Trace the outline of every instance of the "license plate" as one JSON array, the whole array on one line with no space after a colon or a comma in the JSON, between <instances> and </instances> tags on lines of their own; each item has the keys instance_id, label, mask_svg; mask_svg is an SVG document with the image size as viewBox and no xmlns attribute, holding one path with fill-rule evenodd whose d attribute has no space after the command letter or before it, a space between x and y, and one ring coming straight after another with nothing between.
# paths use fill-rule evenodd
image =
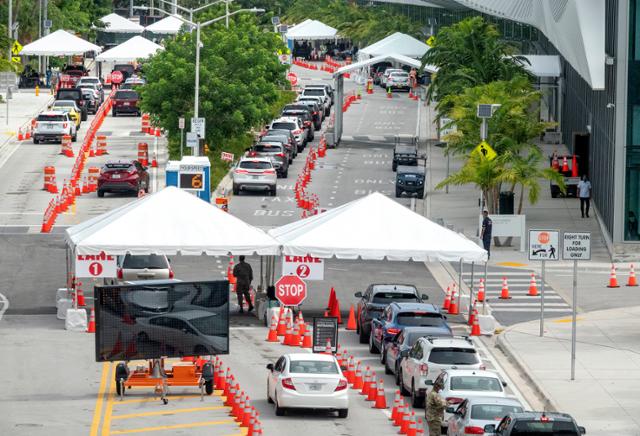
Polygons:
<instances>
[{"instance_id":1,"label":"license plate","mask_svg":"<svg viewBox=\"0 0 640 436\"><path fill-rule=\"evenodd\" d=\"M121 175L119 174L114 174L110 177L113 179L120 179L121 177Z\"/></svg>"},{"instance_id":2,"label":"license plate","mask_svg":"<svg viewBox=\"0 0 640 436\"><path fill-rule=\"evenodd\" d=\"M320 391L321 389L321 385L319 384L309 384L309 390L312 391Z\"/></svg>"},{"instance_id":3,"label":"license plate","mask_svg":"<svg viewBox=\"0 0 640 436\"><path fill-rule=\"evenodd\" d=\"M123 102L123 106L128 106L131 104L128 102Z\"/></svg>"},{"instance_id":4,"label":"license plate","mask_svg":"<svg viewBox=\"0 0 640 436\"><path fill-rule=\"evenodd\" d=\"M253 174L252 179L259 179L260 176L254 175Z\"/></svg>"}]
</instances>

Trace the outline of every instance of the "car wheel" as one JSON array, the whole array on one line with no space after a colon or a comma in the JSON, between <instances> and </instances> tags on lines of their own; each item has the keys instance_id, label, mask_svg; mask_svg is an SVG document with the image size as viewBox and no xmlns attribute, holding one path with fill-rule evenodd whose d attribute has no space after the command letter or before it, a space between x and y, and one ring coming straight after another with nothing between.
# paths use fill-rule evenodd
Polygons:
<instances>
[{"instance_id":1,"label":"car wheel","mask_svg":"<svg viewBox=\"0 0 640 436\"><path fill-rule=\"evenodd\" d=\"M205 391L207 395L212 395L214 390L213 385L213 380L208 380L210 381L205 381Z\"/></svg>"},{"instance_id":2,"label":"car wheel","mask_svg":"<svg viewBox=\"0 0 640 436\"><path fill-rule=\"evenodd\" d=\"M238 195L240 194L240 190L238 186L234 184L233 185L233 189L232 187L233 193L234 195Z\"/></svg>"},{"instance_id":3,"label":"car wheel","mask_svg":"<svg viewBox=\"0 0 640 436\"><path fill-rule=\"evenodd\" d=\"M275 185L274 187L270 189L270 195L274 197L275 197L277 192L277 188Z\"/></svg>"},{"instance_id":4,"label":"car wheel","mask_svg":"<svg viewBox=\"0 0 640 436\"><path fill-rule=\"evenodd\" d=\"M113 117L117 117L117 113L115 109L112 110L112 115Z\"/></svg>"},{"instance_id":5,"label":"car wheel","mask_svg":"<svg viewBox=\"0 0 640 436\"><path fill-rule=\"evenodd\" d=\"M39 142L39 141L34 135L33 140L33 144L38 144Z\"/></svg>"},{"instance_id":6,"label":"car wheel","mask_svg":"<svg viewBox=\"0 0 640 436\"><path fill-rule=\"evenodd\" d=\"M384 346L385 345L382 345L380 351L380 362L381 364L385 364L386 362L386 350Z\"/></svg>"},{"instance_id":7,"label":"car wheel","mask_svg":"<svg viewBox=\"0 0 640 436\"><path fill-rule=\"evenodd\" d=\"M395 369L395 382L396 386L400 386L401 381L400 376L400 370L398 364L396 364Z\"/></svg>"},{"instance_id":8,"label":"car wheel","mask_svg":"<svg viewBox=\"0 0 640 436\"><path fill-rule=\"evenodd\" d=\"M74 133L73 137L72 135L72 141L75 142L77 141L77 133Z\"/></svg>"},{"instance_id":9,"label":"car wheel","mask_svg":"<svg viewBox=\"0 0 640 436\"><path fill-rule=\"evenodd\" d=\"M338 412L338 417L343 419L348 417L348 409L340 409Z\"/></svg>"},{"instance_id":10,"label":"car wheel","mask_svg":"<svg viewBox=\"0 0 640 436\"><path fill-rule=\"evenodd\" d=\"M411 390L411 394L412 406L416 408L421 407L422 407L422 398L420 398L417 394L415 390L414 381L412 380Z\"/></svg>"},{"instance_id":11,"label":"car wheel","mask_svg":"<svg viewBox=\"0 0 640 436\"><path fill-rule=\"evenodd\" d=\"M392 164L392 171L395 172L397 171L397 164L398 163L394 162Z\"/></svg>"},{"instance_id":12,"label":"car wheel","mask_svg":"<svg viewBox=\"0 0 640 436\"><path fill-rule=\"evenodd\" d=\"M279 406L277 398L277 396L276 395L275 402L275 415L278 416L284 416L285 414L285 409Z\"/></svg>"},{"instance_id":13,"label":"car wheel","mask_svg":"<svg viewBox=\"0 0 640 436\"><path fill-rule=\"evenodd\" d=\"M99 198L103 198L104 196L104 192L103 190L99 190L97 191L97 195Z\"/></svg>"},{"instance_id":14,"label":"car wheel","mask_svg":"<svg viewBox=\"0 0 640 436\"><path fill-rule=\"evenodd\" d=\"M368 342L368 338L369 339L364 331L364 330L361 326L359 334L359 341L361 344L365 344Z\"/></svg>"},{"instance_id":15,"label":"car wheel","mask_svg":"<svg viewBox=\"0 0 640 436\"><path fill-rule=\"evenodd\" d=\"M398 377L399 381L399 385L400 391L403 396L407 396L410 395L410 392L408 391L404 385L403 380L402 368L401 370L400 368L398 372L399 376Z\"/></svg>"},{"instance_id":16,"label":"car wheel","mask_svg":"<svg viewBox=\"0 0 640 436\"><path fill-rule=\"evenodd\" d=\"M373 333L371 333L369 337L369 349L370 353L375 354L379 352L378 348L375 345L373 341Z\"/></svg>"},{"instance_id":17,"label":"car wheel","mask_svg":"<svg viewBox=\"0 0 640 436\"><path fill-rule=\"evenodd\" d=\"M402 190L398 188L396 188L395 195L396 198L400 198L402 195Z\"/></svg>"}]
</instances>

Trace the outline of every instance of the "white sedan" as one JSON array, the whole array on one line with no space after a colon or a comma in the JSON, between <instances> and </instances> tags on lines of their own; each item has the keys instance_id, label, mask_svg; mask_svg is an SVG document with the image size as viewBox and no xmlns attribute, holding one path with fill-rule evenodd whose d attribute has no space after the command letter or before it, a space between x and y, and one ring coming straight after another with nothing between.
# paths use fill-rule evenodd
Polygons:
<instances>
[{"instance_id":1,"label":"white sedan","mask_svg":"<svg viewBox=\"0 0 640 436\"><path fill-rule=\"evenodd\" d=\"M287 409L291 408L312 409L323 409L331 411L337 411L340 418L346 418L348 414L348 384L334 356L322 354L301 353L297 354L286 354L279 358L275 364L270 363L266 366L269 371L267 382L267 398L269 403L275 403L275 414L282 417Z\"/></svg>"}]
</instances>

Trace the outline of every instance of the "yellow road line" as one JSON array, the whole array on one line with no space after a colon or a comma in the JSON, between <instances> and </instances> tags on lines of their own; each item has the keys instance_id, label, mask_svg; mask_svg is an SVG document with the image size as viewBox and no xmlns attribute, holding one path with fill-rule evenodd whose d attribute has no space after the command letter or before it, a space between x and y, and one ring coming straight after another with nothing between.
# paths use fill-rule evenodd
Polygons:
<instances>
[{"instance_id":1,"label":"yellow road line","mask_svg":"<svg viewBox=\"0 0 640 436\"><path fill-rule=\"evenodd\" d=\"M516 267L523 267L527 266L527 264L516 262L500 262L495 264L499 266Z\"/></svg>"},{"instance_id":2,"label":"yellow road line","mask_svg":"<svg viewBox=\"0 0 640 436\"><path fill-rule=\"evenodd\" d=\"M110 436L111 418L113 409L113 405L115 396L115 366L113 366L111 371L109 371L111 377L110 382L107 401L105 411L101 436Z\"/></svg>"},{"instance_id":3,"label":"yellow road line","mask_svg":"<svg viewBox=\"0 0 640 436\"><path fill-rule=\"evenodd\" d=\"M151 398L148 397L124 400L115 402L113 405L116 406L123 404L140 403L158 401L160 401L159 395ZM166 397L171 400L183 399L187 399L200 398L200 394L194 394L192 395L171 395ZM147 389L153 389L148 387L147 387Z\"/></svg>"},{"instance_id":4,"label":"yellow road line","mask_svg":"<svg viewBox=\"0 0 640 436\"><path fill-rule=\"evenodd\" d=\"M112 416L112 420L122 419L126 419L138 417L152 416L169 415L184 413L203 411L207 411L227 409L229 408L225 406L211 406L209 407L205 407L187 408L171 410L158 411L135 413L130 414L116 415Z\"/></svg>"},{"instance_id":5,"label":"yellow road line","mask_svg":"<svg viewBox=\"0 0 640 436\"><path fill-rule=\"evenodd\" d=\"M568 323L572 322L572 318L562 318L564 319L559 319L551 321L553 323ZM578 317L577 316L576 321L580 321L584 319L580 317Z\"/></svg>"},{"instance_id":6,"label":"yellow road line","mask_svg":"<svg viewBox=\"0 0 640 436\"><path fill-rule=\"evenodd\" d=\"M153 431L168 430L188 428L192 428L210 426L220 425L225 424L232 424L236 422L232 419L226 419L228 420L210 421L206 421L183 424L180 424L164 426L147 427L134 429L112 431L111 435L127 434L149 432Z\"/></svg>"},{"instance_id":7,"label":"yellow road line","mask_svg":"<svg viewBox=\"0 0 640 436\"><path fill-rule=\"evenodd\" d=\"M98 436L98 429L102 414L102 409L105 393L105 389L110 371L111 363L109 362L104 362L102 366L102 374L95 406L93 419L91 427L90 436Z\"/></svg>"}]
</instances>

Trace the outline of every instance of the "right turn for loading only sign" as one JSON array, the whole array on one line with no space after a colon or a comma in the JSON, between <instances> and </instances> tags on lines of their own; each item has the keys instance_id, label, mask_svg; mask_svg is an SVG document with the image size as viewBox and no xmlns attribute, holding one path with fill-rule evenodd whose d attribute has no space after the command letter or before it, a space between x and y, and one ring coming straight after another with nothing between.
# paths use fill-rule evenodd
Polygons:
<instances>
[{"instance_id":1,"label":"right turn for loading only sign","mask_svg":"<svg viewBox=\"0 0 640 436\"><path fill-rule=\"evenodd\" d=\"M563 260L591 260L591 243L590 245L591 235L589 232L565 232L563 236Z\"/></svg>"}]
</instances>

